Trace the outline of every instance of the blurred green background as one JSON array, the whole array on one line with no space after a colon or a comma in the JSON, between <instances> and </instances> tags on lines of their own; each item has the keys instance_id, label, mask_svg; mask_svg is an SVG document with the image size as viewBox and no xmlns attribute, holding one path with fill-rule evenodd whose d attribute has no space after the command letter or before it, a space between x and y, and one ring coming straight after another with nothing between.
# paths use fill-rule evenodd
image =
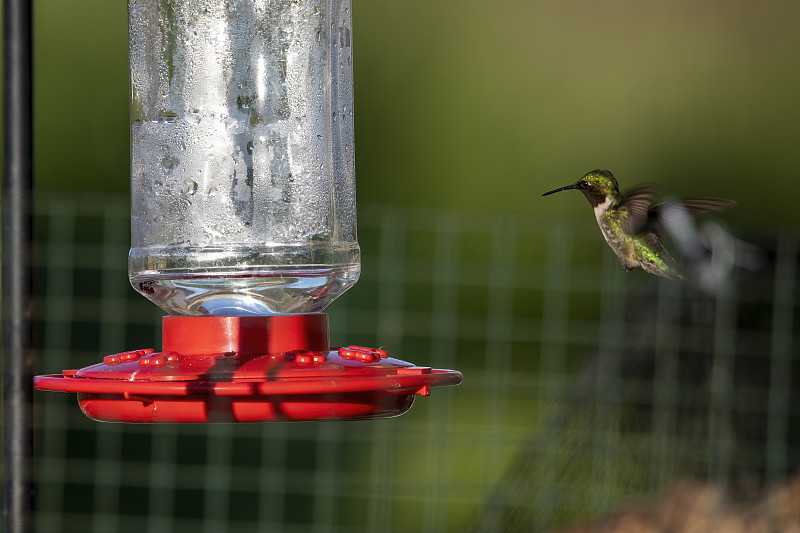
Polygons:
<instances>
[{"instance_id":1,"label":"blurred green background","mask_svg":"<svg viewBox=\"0 0 800 533\"><path fill-rule=\"evenodd\" d=\"M799 178L796 163L797 125L800 121L800 72L798 68L800 4L789 0L648 1L408 0L393 2L354 0L357 167L358 195L361 202L515 212L572 212L587 217L585 202L574 196L540 200L541 192L572 182L592 168L610 168L624 188L643 181L661 182L665 192L682 195L719 195L736 199L740 206L725 216L738 225L768 229L785 225L800 226L791 190ZM36 128L36 187L46 190L126 191L129 185L126 3L122 0L35 1Z\"/></svg>"},{"instance_id":2,"label":"blurred green background","mask_svg":"<svg viewBox=\"0 0 800 533\"><path fill-rule=\"evenodd\" d=\"M541 531L607 512L637 497L659 494L676 478L731 483L741 470L771 484L800 463L797 380L773 387L773 376L799 375L797 289L796 132L800 117L800 3L789 1L491 1L353 0L357 180L363 268L360 282L330 307L333 342L383 346L409 362L462 369L466 382L421 399L403 418L371 422L214 426L141 426L98 424L83 417L72 398L37 392L41 531L252 531L255 523L265 531ZM35 0L35 77L39 371L85 367L105 354L159 342L160 311L127 286L129 154L126 2L122 0ZM568 194L542 199L540 193L570 183L594 168L612 169L624 189L644 180L658 182L671 194L726 196L739 203L721 216L738 236L756 235L775 250L765 274L732 283L726 295L694 294L638 272L624 274L601 238L584 199Z\"/></svg>"}]
</instances>

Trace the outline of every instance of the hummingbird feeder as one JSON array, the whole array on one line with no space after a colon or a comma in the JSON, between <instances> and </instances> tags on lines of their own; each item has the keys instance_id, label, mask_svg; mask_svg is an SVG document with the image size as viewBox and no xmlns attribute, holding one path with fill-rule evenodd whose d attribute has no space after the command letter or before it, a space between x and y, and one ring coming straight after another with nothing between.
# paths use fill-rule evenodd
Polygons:
<instances>
[{"instance_id":1,"label":"hummingbird feeder","mask_svg":"<svg viewBox=\"0 0 800 533\"><path fill-rule=\"evenodd\" d=\"M409 409L416 395L429 395L431 387L459 384L460 372L419 366L390 357L385 350L356 346L330 347L326 306L355 283L360 275L360 251L356 238L351 10L351 0L128 0L129 30L131 145L131 243L128 272L133 288L164 309L161 350L139 349L105 356L101 363L34 378L37 389L77 393L82 412L96 420L122 422L249 422L379 418L400 415Z\"/></svg>"}]
</instances>

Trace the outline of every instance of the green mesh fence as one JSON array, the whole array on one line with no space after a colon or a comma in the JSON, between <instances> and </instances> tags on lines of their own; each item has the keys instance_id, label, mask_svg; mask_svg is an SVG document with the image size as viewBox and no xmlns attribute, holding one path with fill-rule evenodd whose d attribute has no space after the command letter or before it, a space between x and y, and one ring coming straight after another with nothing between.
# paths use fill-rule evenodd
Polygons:
<instances>
[{"instance_id":1,"label":"green mesh fence","mask_svg":"<svg viewBox=\"0 0 800 533\"><path fill-rule=\"evenodd\" d=\"M377 206L359 208L359 239L363 253L361 281L329 308L332 343L383 347L396 357L418 364L463 371L464 383L456 388L438 388L397 419L353 422L191 425L100 424L83 417L73 396L36 391L37 530L44 532L336 532L553 531L596 520L642 501L654 502L683 482L724 490L723 503L753 505L800 470L800 383L797 242L790 236L767 242L760 269L735 273L726 289L712 296L636 272L624 274L590 219L543 221L535 217L406 210ZM38 374L97 363L104 355L135 348L160 346L160 311L128 286L129 210L127 199L118 197L50 195L37 197L36 313Z\"/></svg>"}]
</instances>

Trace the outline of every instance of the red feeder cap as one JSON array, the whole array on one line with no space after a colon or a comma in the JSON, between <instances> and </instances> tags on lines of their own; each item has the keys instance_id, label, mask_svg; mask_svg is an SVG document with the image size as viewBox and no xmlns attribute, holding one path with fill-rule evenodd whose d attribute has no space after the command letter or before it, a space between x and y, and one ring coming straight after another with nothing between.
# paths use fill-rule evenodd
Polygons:
<instances>
[{"instance_id":1,"label":"red feeder cap","mask_svg":"<svg viewBox=\"0 0 800 533\"><path fill-rule=\"evenodd\" d=\"M184 355L233 352L256 354L286 352L299 349L325 351L329 349L327 314L316 314L234 317L188 317L167 316L163 317L162 339L163 351L173 351Z\"/></svg>"}]
</instances>

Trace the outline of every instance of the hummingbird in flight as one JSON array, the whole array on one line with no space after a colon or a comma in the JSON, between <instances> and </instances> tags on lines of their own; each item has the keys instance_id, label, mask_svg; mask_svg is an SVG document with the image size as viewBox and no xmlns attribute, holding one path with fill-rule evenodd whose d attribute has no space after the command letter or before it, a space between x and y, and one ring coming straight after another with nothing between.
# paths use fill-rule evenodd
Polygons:
<instances>
[{"instance_id":1,"label":"hummingbird in flight","mask_svg":"<svg viewBox=\"0 0 800 533\"><path fill-rule=\"evenodd\" d=\"M542 194L543 197L557 192L574 189L582 192L593 208L598 225L605 239L618 258L623 269L627 272L639 266L648 273L672 279L683 280L685 275L661 242L661 219L676 211L669 207L677 207L678 211L693 217L706 212L719 210L736 203L730 200L713 197L685 199L668 202L654 203L659 188L653 184L641 184L623 194L611 172L598 169L588 173L575 183Z\"/></svg>"}]
</instances>

